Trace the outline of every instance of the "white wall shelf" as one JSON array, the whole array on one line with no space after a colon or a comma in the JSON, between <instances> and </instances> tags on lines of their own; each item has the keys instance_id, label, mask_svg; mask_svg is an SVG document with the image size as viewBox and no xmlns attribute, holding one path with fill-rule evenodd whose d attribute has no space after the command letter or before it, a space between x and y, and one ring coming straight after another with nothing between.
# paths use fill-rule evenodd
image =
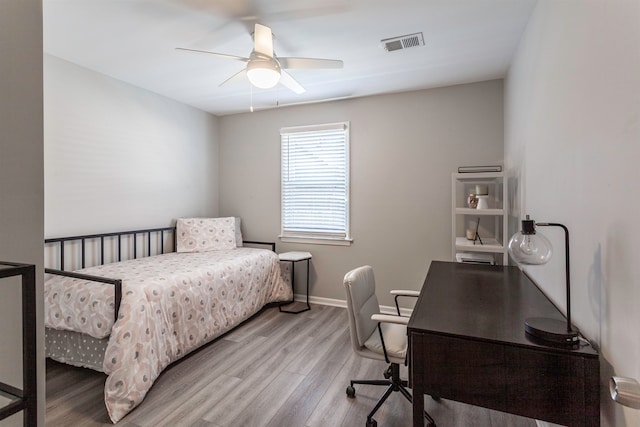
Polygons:
<instances>
[{"instance_id":1,"label":"white wall shelf","mask_svg":"<svg viewBox=\"0 0 640 427\"><path fill-rule=\"evenodd\" d=\"M507 231L506 197L507 193L504 173L452 173L452 259L456 261L456 253L465 252L489 253L494 254L494 259L497 264L507 265L508 261L508 256L506 247ZM487 201L489 206L485 209L478 209L469 207L467 201L469 194L476 193L476 185L481 185L488 189ZM478 230L482 245L478 240L474 241L467 238L467 229L475 230L475 224L480 220Z\"/></svg>"},{"instance_id":2,"label":"white wall shelf","mask_svg":"<svg viewBox=\"0 0 640 427\"><path fill-rule=\"evenodd\" d=\"M482 244L478 241L474 242L471 240L469 240L465 237L456 237L455 245L456 251L454 252L487 252L502 253L503 247L501 243L494 238L482 238Z\"/></svg>"}]
</instances>

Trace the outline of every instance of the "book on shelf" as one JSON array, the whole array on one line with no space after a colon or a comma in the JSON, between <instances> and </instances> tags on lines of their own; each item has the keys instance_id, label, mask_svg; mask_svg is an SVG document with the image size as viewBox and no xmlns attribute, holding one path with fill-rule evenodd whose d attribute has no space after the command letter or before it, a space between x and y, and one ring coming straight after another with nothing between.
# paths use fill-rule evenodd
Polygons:
<instances>
[{"instance_id":1,"label":"book on shelf","mask_svg":"<svg viewBox=\"0 0 640 427\"><path fill-rule=\"evenodd\" d=\"M456 252L456 261L462 263L480 264L489 265L495 265L495 259L493 254L486 253L482 253Z\"/></svg>"},{"instance_id":2,"label":"book on shelf","mask_svg":"<svg viewBox=\"0 0 640 427\"><path fill-rule=\"evenodd\" d=\"M502 165L489 165L487 166L462 166L458 167L458 173L469 173L490 172L502 172Z\"/></svg>"}]
</instances>

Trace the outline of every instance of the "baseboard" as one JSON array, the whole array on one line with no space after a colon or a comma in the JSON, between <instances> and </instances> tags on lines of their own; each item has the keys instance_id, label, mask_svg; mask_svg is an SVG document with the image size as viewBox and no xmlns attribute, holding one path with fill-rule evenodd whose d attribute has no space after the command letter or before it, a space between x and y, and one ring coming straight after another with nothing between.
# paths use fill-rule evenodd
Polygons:
<instances>
[{"instance_id":1,"label":"baseboard","mask_svg":"<svg viewBox=\"0 0 640 427\"><path fill-rule=\"evenodd\" d=\"M333 299L320 297L316 297L312 295L309 298L309 302L312 304L316 304L343 308L347 308L346 300ZM396 307L394 306L382 306L381 304L380 309L381 313L386 314L397 314ZM404 308L400 308L401 316L410 317L412 313L412 309ZM306 295L302 294L294 294L294 301L306 302Z\"/></svg>"}]
</instances>

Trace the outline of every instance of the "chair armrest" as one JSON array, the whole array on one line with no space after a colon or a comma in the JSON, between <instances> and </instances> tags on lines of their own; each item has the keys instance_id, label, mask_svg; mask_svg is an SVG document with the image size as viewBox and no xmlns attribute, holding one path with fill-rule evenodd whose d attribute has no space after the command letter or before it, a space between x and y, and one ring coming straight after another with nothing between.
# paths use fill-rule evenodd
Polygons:
<instances>
[{"instance_id":1,"label":"chair armrest","mask_svg":"<svg viewBox=\"0 0 640 427\"><path fill-rule=\"evenodd\" d=\"M384 358L387 363L391 363L388 357L384 338L382 330L381 323L391 323L404 325L406 326L408 324L409 318L392 315L380 314L373 314L370 318L378 323L377 327L379 334L383 350Z\"/></svg>"},{"instance_id":2,"label":"chair armrest","mask_svg":"<svg viewBox=\"0 0 640 427\"><path fill-rule=\"evenodd\" d=\"M395 316L397 315L377 314L372 314L371 319L378 322L387 323L394 323L396 324L407 325L410 319L406 317Z\"/></svg>"},{"instance_id":3,"label":"chair armrest","mask_svg":"<svg viewBox=\"0 0 640 427\"><path fill-rule=\"evenodd\" d=\"M391 290L389 294L394 295L394 299L397 311L398 316L402 315L401 314L401 313L398 301L398 297L419 297L420 293L420 291L407 290Z\"/></svg>"},{"instance_id":4,"label":"chair armrest","mask_svg":"<svg viewBox=\"0 0 640 427\"><path fill-rule=\"evenodd\" d=\"M398 296L415 297L419 297L420 293L420 291L408 290L391 290L390 293L391 295Z\"/></svg>"}]
</instances>

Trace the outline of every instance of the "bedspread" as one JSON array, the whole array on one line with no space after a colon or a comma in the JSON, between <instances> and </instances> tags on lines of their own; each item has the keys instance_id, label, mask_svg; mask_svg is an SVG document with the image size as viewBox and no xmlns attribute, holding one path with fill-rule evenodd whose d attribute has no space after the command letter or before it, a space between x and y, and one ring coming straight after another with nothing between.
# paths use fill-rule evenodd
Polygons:
<instances>
[{"instance_id":1,"label":"bedspread","mask_svg":"<svg viewBox=\"0 0 640 427\"><path fill-rule=\"evenodd\" d=\"M271 251L248 248L238 248L233 250L192 253L172 253L83 269L78 272L99 276L123 279L123 295L117 322L113 323L113 286L64 277L52 278L45 283L46 327L58 329L78 328L93 336L110 333L102 369L108 376L105 385L105 402L111 421L116 422L141 402L158 375L169 364L234 327L254 314L269 302L291 300L292 292L282 279L277 255ZM81 309L76 315L71 307Z\"/></svg>"}]
</instances>

